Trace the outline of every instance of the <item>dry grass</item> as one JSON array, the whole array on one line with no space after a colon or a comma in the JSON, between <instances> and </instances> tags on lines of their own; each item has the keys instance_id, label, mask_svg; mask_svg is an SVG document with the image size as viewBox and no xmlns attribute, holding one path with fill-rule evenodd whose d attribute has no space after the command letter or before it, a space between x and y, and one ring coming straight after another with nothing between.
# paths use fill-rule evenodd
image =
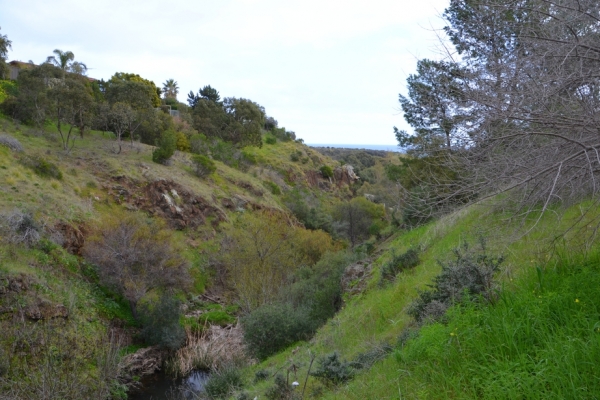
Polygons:
<instances>
[{"instance_id":1,"label":"dry grass","mask_svg":"<svg viewBox=\"0 0 600 400\"><path fill-rule=\"evenodd\" d=\"M187 330L187 338L185 346L178 350L172 359L168 362L167 367L170 372L177 376L185 376L194 370L209 370L213 371L221 369L226 366L233 365L246 364L252 361L247 354L243 339L243 333L240 324L232 327L211 326L200 333L192 333L191 330Z\"/></svg>"}]
</instances>

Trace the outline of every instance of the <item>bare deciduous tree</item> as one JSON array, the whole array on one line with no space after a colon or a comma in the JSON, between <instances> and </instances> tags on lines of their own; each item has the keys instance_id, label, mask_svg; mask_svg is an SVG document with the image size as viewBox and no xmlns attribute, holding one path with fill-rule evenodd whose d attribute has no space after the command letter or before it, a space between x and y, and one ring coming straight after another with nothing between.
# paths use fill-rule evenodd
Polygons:
<instances>
[{"instance_id":1,"label":"bare deciduous tree","mask_svg":"<svg viewBox=\"0 0 600 400\"><path fill-rule=\"evenodd\" d=\"M157 222L149 220L142 216L132 214L120 220L107 222L98 230L97 234L88 240L84 248L84 256L91 262L97 265L100 278L103 283L113 287L129 301L133 315L137 319L137 302L152 289L185 287L189 283L188 262L173 249L170 234L160 226Z\"/></svg>"}]
</instances>

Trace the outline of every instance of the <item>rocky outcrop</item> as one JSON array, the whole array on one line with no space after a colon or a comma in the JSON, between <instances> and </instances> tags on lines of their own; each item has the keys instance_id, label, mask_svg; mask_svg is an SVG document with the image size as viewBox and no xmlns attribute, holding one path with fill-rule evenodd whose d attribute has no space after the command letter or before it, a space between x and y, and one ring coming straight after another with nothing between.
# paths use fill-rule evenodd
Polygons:
<instances>
[{"instance_id":1,"label":"rocky outcrop","mask_svg":"<svg viewBox=\"0 0 600 400\"><path fill-rule=\"evenodd\" d=\"M173 181L162 179L147 183L139 183L122 176L117 176L112 179L119 183L108 188L113 197L117 203L123 203L131 209L138 209L146 211L153 215L165 219L172 228L180 230L187 228L194 228L206 223L207 218L212 217L212 222L215 226L227 219L226 213L212 202L187 190L181 185Z\"/></svg>"},{"instance_id":2,"label":"rocky outcrop","mask_svg":"<svg viewBox=\"0 0 600 400\"><path fill-rule=\"evenodd\" d=\"M368 279L371 275L372 267L370 261L361 261L350 265L345 270L341 280L341 284L344 292L353 295L361 293L365 290L368 282Z\"/></svg>"},{"instance_id":3,"label":"rocky outcrop","mask_svg":"<svg viewBox=\"0 0 600 400\"><path fill-rule=\"evenodd\" d=\"M346 164L340 167L336 167L334 171L334 179L338 186L345 184L350 185L360 179L354 172L353 166Z\"/></svg>"},{"instance_id":4,"label":"rocky outcrop","mask_svg":"<svg viewBox=\"0 0 600 400\"><path fill-rule=\"evenodd\" d=\"M85 237L87 233L86 227L82 225L76 226L63 222L59 222L52 228L52 239L55 243L59 244L70 253L76 255L81 256L82 249L85 243Z\"/></svg>"},{"instance_id":5,"label":"rocky outcrop","mask_svg":"<svg viewBox=\"0 0 600 400\"><path fill-rule=\"evenodd\" d=\"M46 300L40 300L35 303L28 306L23 310L25 316L29 319L34 321L43 320L48 320L57 318L61 318L66 319L69 315L68 309L64 305L60 304L54 304Z\"/></svg>"}]
</instances>

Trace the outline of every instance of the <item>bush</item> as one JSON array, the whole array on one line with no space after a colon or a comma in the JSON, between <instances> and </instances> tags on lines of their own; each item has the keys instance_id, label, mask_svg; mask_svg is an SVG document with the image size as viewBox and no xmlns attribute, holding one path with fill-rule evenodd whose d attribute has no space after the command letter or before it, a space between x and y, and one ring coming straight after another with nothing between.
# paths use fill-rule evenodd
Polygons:
<instances>
[{"instance_id":1,"label":"bush","mask_svg":"<svg viewBox=\"0 0 600 400\"><path fill-rule=\"evenodd\" d=\"M207 154L209 150L208 140L205 135L201 134L194 134L189 138L190 147L190 151L195 154Z\"/></svg>"},{"instance_id":2,"label":"bush","mask_svg":"<svg viewBox=\"0 0 600 400\"><path fill-rule=\"evenodd\" d=\"M291 304L274 303L260 307L241 319L244 330L244 338L251 352L260 359L265 359L290 345L295 342L308 339L314 332L316 327L313 321L311 320L309 311L302 308L294 308Z\"/></svg>"},{"instance_id":3,"label":"bush","mask_svg":"<svg viewBox=\"0 0 600 400\"><path fill-rule=\"evenodd\" d=\"M255 372L254 382L257 383L265 380L270 376L270 372L267 370L262 369Z\"/></svg>"},{"instance_id":4,"label":"bush","mask_svg":"<svg viewBox=\"0 0 600 400\"><path fill-rule=\"evenodd\" d=\"M393 280L397 274L405 270L414 268L420 263L419 254L418 250L411 248L404 253L399 255L394 254L392 260L383 265L381 271L381 283L385 280Z\"/></svg>"},{"instance_id":5,"label":"bush","mask_svg":"<svg viewBox=\"0 0 600 400\"><path fill-rule=\"evenodd\" d=\"M45 178L53 178L59 180L63 179L63 175L59 168L54 164L46 160L40 156L33 156L29 157L23 157L20 162L27 167L31 169L39 176Z\"/></svg>"},{"instance_id":6,"label":"bush","mask_svg":"<svg viewBox=\"0 0 600 400\"><path fill-rule=\"evenodd\" d=\"M349 362L341 360L337 352L335 352L318 360L318 368L310 374L329 386L337 385L348 381L352 379L354 375L354 371Z\"/></svg>"},{"instance_id":7,"label":"bush","mask_svg":"<svg viewBox=\"0 0 600 400\"><path fill-rule=\"evenodd\" d=\"M39 232L41 228L35 221L30 213L24 212L17 209L9 213L4 213L0 214L0 233L6 238L9 243L18 244L24 244L28 246L32 246L39 242L41 237Z\"/></svg>"},{"instance_id":8,"label":"bush","mask_svg":"<svg viewBox=\"0 0 600 400\"><path fill-rule=\"evenodd\" d=\"M323 177L326 178L332 178L333 176L333 171L331 167L326 165L323 165L320 169L320 171Z\"/></svg>"},{"instance_id":9,"label":"bush","mask_svg":"<svg viewBox=\"0 0 600 400\"><path fill-rule=\"evenodd\" d=\"M285 291L285 301L291 303L293 306L303 308L308 310L311 322L317 327L323 324L338 312L342 304L342 294L341 279L347 266L358 260L357 255L350 252L338 252L334 253L328 253L319 260L312 269L306 268L303 272L305 276L302 277L295 283Z\"/></svg>"},{"instance_id":10,"label":"bush","mask_svg":"<svg viewBox=\"0 0 600 400\"><path fill-rule=\"evenodd\" d=\"M286 380L282 374L277 374L274 380L274 386L267 389L265 393L265 397L269 400L290 400L301 397L295 397L293 392L293 388Z\"/></svg>"},{"instance_id":11,"label":"bush","mask_svg":"<svg viewBox=\"0 0 600 400\"><path fill-rule=\"evenodd\" d=\"M183 256L171 232L165 229L162 221L148 218L142 214L133 213L117 214L106 217L91 235L86 238L83 253L87 261L96 265L100 282L121 294L129 301L132 312L137 320L136 306L145 294L154 289L161 289L186 288L190 283L189 272L189 263Z\"/></svg>"},{"instance_id":12,"label":"bush","mask_svg":"<svg viewBox=\"0 0 600 400\"><path fill-rule=\"evenodd\" d=\"M177 143L177 139L175 134L171 131L164 131L161 135L158 148L155 149L152 154L152 160L157 163L162 164L166 164L173 155L176 149Z\"/></svg>"},{"instance_id":13,"label":"bush","mask_svg":"<svg viewBox=\"0 0 600 400\"><path fill-rule=\"evenodd\" d=\"M301 157L303 153L299 151L294 151L290 156L291 161L296 162L300 161Z\"/></svg>"},{"instance_id":14,"label":"bush","mask_svg":"<svg viewBox=\"0 0 600 400\"><path fill-rule=\"evenodd\" d=\"M17 152L22 152L24 151L23 147L19 141L15 138L9 135L5 134L0 134L0 145L7 147L11 150Z\"/></svg>"},{"instance_id":15,"label":"bush","mask_svg":"<svg viewBox=\"0 0 600 400\"><path fill-rule=\"evenodd\" d=\"M431 320L439 320L445 313L446 309L455 303L461 301L464 296L478 297L486 301L493 301L495 294L495 286L493 280L494 274L499 268L503 261L503 257L493 257L486 254L485 243L481 240L481 252L477 253L470 250L467 242L463 247L454 250L455 260L444 263L440 261L442 272L435 278L431 290L422 292L409 308L408 313L418 321Z\"/></svg>"},{"instance_id":16,"label":"bush","mask_svg":"<svg viewBox=\"0 0 600 400\"><path fill-rule=\"evenodd\" d=\"M213 160L212 160L206 156L201 154L196 155L192 156L192 163L193 163L196 175L200 177L205 177L215 172L216 170L216 166Z\"/></svg>"},{"instance_id":17,"label":"bush","mask_svg":"<svg viewBox=\"0 0 600 400\"><path fill-rule=\"evenodd\" d=\"M273 145L277 143L277 138L273 136L266 136L265 141L266 144Z\"/></svg>"},{"instance_id":18,"label":"bush","mask_svg":"<svg viewBox=\"0 0 600 400\"><path fill-rule=\"evenodd\" d=\"M282 192L281 191L280 187L275 183L271 181L263 181L264 185L270 190L272 194L277 195L281 195Z\"/></svg>"},{"instance_id":19,"label":"bush","mask_svg":"<svg viewBox=\"0 0 600 400\"><path fill-rule=\"evenodd\" d=\"M213 372L209 379L205 382L204 390L210 399L222 399L228 397L233 392L242 388L243 384L241 373L239 369L233 366L228 366Z\"/></svg>"},{"instance_id":20,"label":"bush","mask_svg":"<svg viewBox=\"0 0 600 400\"><path fill-rule=\"evenodd\" d=\"M210 146L210 151L213 159L220 161L230 166L235 168L239 167L239 163L242 156L240 151L235 147L233 143L224 141L220 139L215 139Z\"/></svg>"},{"instance_id":21,"label":"bush","mask_svg":"<svg viewBox=\"0 0 600 400\"><path fill-rule=\"evenodd\" d=\"M151 345L157 345L170 350L176 350L184 344L186 337L185 331L179 322L181 314L181 305L180 301L173 297L163 294L156 303L151 305L145 304L140 307L140 318L143 327L141 334L147 343Z\"/></svg>"},{"instance_id":22,"label":"bush","mask_svg":"<svg viewBox=\"0 0 600 400\"><path fill-rule=\"evenodd\" d=\"M176 135L176 149L179 151L185 152L189 152L191 150L191 146L189 141L186 135L182 132L177 132Z\"/></svg>"},{"instance_id":23,"label":"bush","mask_svg":"<svg viewBox=\"0 0 600 400\"><path fill-rule=\"evenodd\" d=\"M368 369L376 362L383 359L395 349L388 344L382 344L374 347L370 350L366 352L358 354L353 361L348 364L355 370Z\"/></svg>"}]
</instances>

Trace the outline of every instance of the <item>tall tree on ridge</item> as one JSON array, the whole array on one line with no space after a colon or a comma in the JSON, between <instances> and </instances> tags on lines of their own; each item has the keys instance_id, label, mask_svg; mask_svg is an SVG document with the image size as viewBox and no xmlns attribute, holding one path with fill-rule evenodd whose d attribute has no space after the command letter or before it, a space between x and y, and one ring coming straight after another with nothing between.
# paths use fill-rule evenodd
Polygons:
<instances>
[{"instance_id":1,"label":"tall tree on ridge","mask_svg":"<svg viewBox=\"0 0 600 400\"><path fill-rule=\"evenodd\" d=\"M0 79L3 78L7 70L7 67L5 62L7 58L8 53L8 49L10 49L12 44L12 42L8 39L7 35L4 35L0 34Z\"/></svg>"},{"instance_id":2,"label":"tall tree on ridge","mask_svg":"<svg viewBox=\"0 0 600 400\"><path fill-rule=\"evenodd\" d=\"M169 79L163 83L163 90L164 98L167 99L169 98L176 99L179 92L179 87L177 82L173 79Z\"/></svg>"},{"instance_id":3,"label":"tall tree on ridge","mask_svg":"<svg viewBox=\"0 0 600 400\"><path fill-rule=\"evenodd\" d=\"M88 70L86 64L74 60L75 57L73 52L69 51L63 51L59 49L55 49L53 52L55 56L48 56L46 62L54 65L62 69L64 73L69 72L76 73L82 75Z\"/></svg>"}]
</instances>

